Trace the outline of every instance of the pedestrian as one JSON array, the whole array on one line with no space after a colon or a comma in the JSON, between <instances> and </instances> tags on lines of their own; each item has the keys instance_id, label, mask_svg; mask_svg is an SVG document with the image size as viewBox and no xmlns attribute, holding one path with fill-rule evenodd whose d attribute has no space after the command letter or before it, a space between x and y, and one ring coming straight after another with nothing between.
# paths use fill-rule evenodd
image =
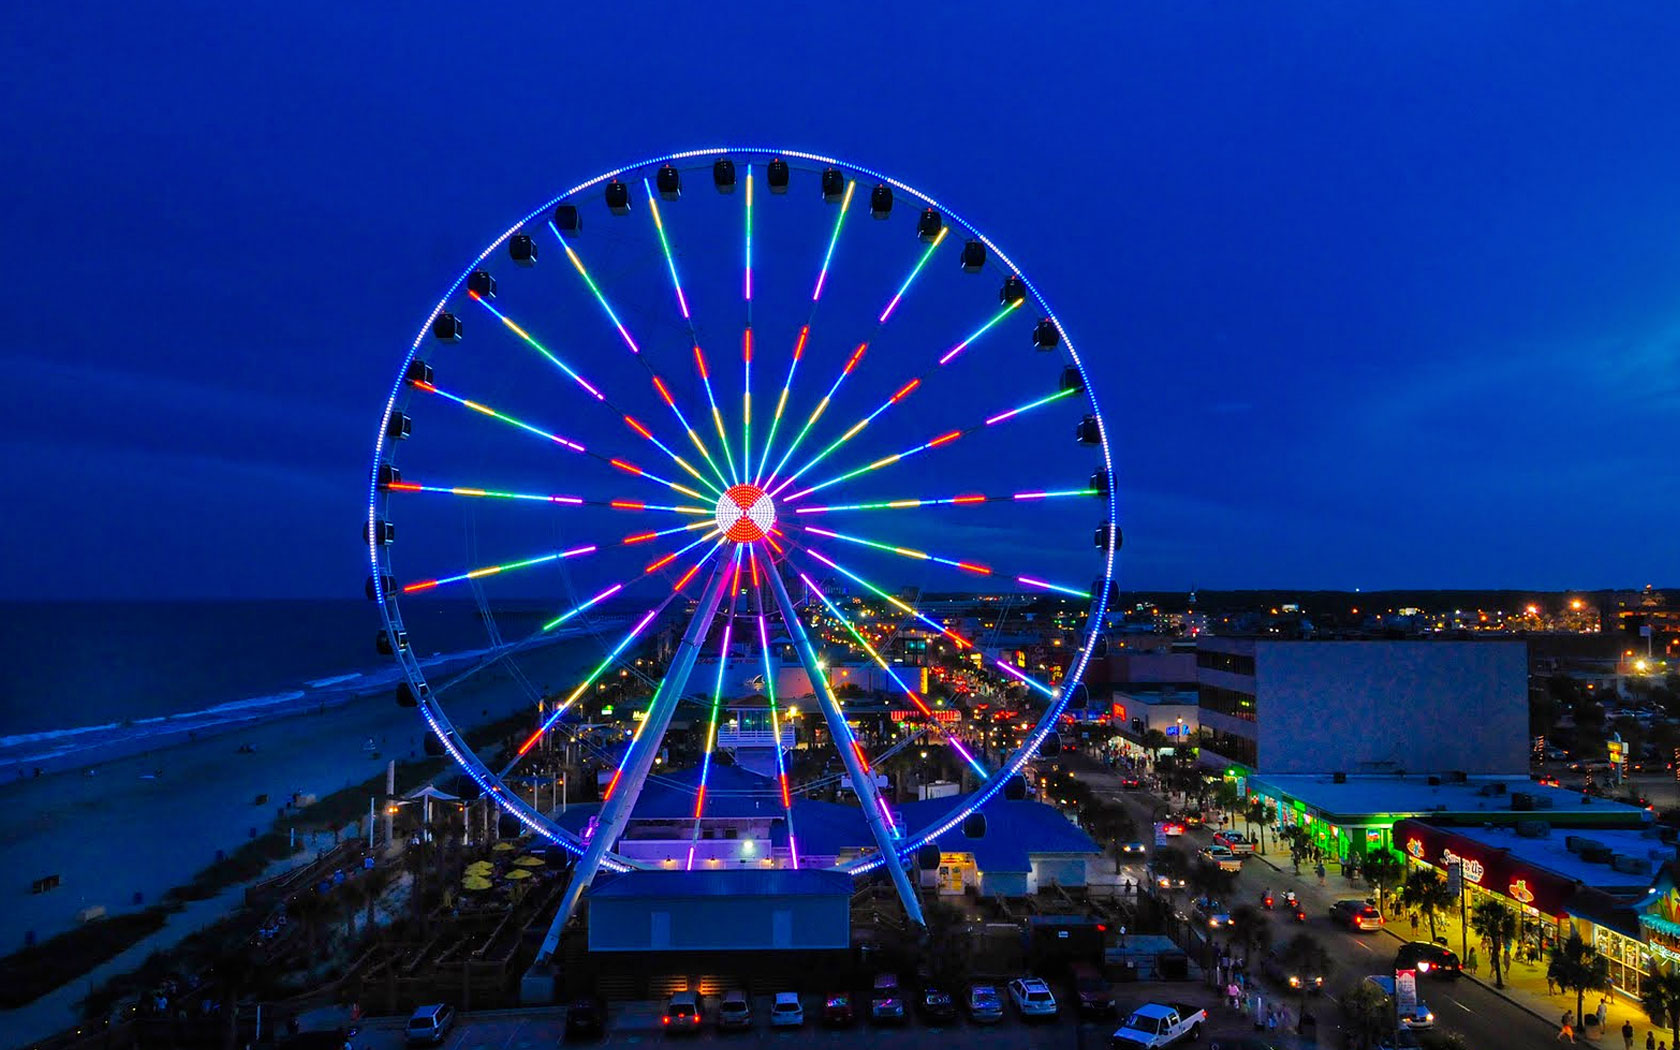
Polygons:
<instances>
[{"instance_id":1,"label":"pedestrian","mask_svg":"<svg viewBox=\"0 0 1680 1050\"><path fill-rule=\"evenodd\" d=\"M1602 1033L1605 1029L1606 1020L1609 1006L1609 1002L1607 997L1602 997L1596 1012L1598 1029Z\"/></svg>"},{"instance_id":2,"label":"pedestrian","mask_svg":"<svg viewBox=\"0 0 1680 1050\"><path fill-rule=\"evenodd\" d=\"M1466 962L1466 968L1471 974L1475 974L1478 969L1478 960L1476 948L1472 946L1468 950Z\"/></svg>"},{"instance_id":3,"label":"pedestrian","mask_svg":"<svg viewBox=\"0 0 1680 1050\"><path fill-rule=\"evenodd\" d=\"M1315 866L1315 872L1319 885L1322 887L1326 885L1326 869L1321 861Z\"/></svg>"},{"instance_id":4,"label":"pedestrian","mask_svg":"<svg viewBox=\"0 0 1680 1050\"><path fill-rule=\"evenodd\" d=\"M1630 1020L1625 1020L1622 1029L1625 1050L1633 1050L1634 1046L1634 1042L1635 1030Z\"/></svg>"},{"instance_id":5,"label":"pedestrian","mask_svg":"<svg viewBox=\"0 0 1680 1050\"><path fill-rule=\"evenodd\" d=\"M1227 1001L1230 1007L1234 1009L1239 1008L1240 990L1235 983L1229 983L1226 988Z\"/></svg>"},{"instance_id":6,"label":"pedestrian","mask_svg":"<svg viewBox=\"0 0 1680 1050\"><path fill-rule=\"evenodd\" d=\"M1416 911L1410 911L1409 914L1410 925L1414 935L1414 940L1419 927L1419 918Z\"/></svg>"},{"instance_id":7,"label":"pedestrian","mask_svg":"<svg viewBox=\"0 0 1680 1050\"><path fill-rule=\"evenodd\" d=\"M1549 969L1545 976L1546 984L1549 996L1558 994L1556 987L1555 981Z\"/></svg>"},{"instance_id":8,"label":"pedestrian","mask_svg":"<svg viewBox=\"0 0 1680 1050\"><path fill-rule=\"evenodd\" d=\"M1575 1042L1574 1032L1573 1028L1568 1022L1566 1014L1566 1019L1560 1026L1556 1039L1561 1040L1567 1039L1571 1043Z\"/></svg>"},{"instance_id":9,"label":"pedestrian","mask_svg":"<svg viewBox=\"0 0 1680 1050\"><path fill-rule=\"evenodd\" d=\"M1645 1050L1655 1050L1655 1037L1653 1031L1648 1031L1645 1043Z\"/></svg>"}]
</instances>

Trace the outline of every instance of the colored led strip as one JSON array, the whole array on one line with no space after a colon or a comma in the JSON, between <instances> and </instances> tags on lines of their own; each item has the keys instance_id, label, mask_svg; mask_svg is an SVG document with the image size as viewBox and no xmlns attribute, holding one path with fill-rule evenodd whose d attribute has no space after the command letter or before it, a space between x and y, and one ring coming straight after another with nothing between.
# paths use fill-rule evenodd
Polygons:
<instances>
[{"instance_id":1,"label":"colored led strip","mask_svg":"<svg viewBox=\"0 0 1680 1050\"><path fill-rule=\"evenodd\" d=\"M752 328L749 322L744 330L742 345L744 372L742 445L743 449L742 472L744 477L751 473L751 371L753 342L752 337Z\"/></svg>"},{"instance_id":2,"label":"colored led strip","mask_svg":"<svg viewBox=\"0 0 1680 1050\"><path fill-rule=\"evenodd\" d=\"M813 304L820 299L841 229L849 210L856 184L855 179L848 181L841 205L812 296Z\"/></svg>"},{"instance_id":3,"label":"colored led strip","mask_svg":"<svg viewBox=\"0 0 1680 1050\"><path fill-rule=\"evenodd\" d=\"M606 507L629 511L661 511L692 515L711 515L716 511L702 507L651 504L632 500L592 500L568 495L519 493L471 487L436 486L404 481L394 481L382 486L388 491L445 494L461 497L490 498L543 502L566 505Z\"/></svg>"},{"instance_id":4,"label":"colored led strip","mask_svg":"<svg viewBox=\"0 0 1680 1050\"><path fill-rule=\"evenodd\" d=\"M523 757L579 698L583 695L592 684L613 665L624 650L668 605L677 592L674 592L657 606L649 610L590 673L585 679L527 740L517 751L515 759ZM710 549L700 560L696 568L705 564L722 545L721 541Z\"/></svg>"},{"instance_id":5,"label":"colored led strip","mask_svg":"<svg viewBox=\"0 0 1680 1050\"><path fill-rule=\"evenodd\" d=\"M690 311L679 279L673 255L662 220L656 197L647 179L643 178L644 188L659 239L665 258L681 314L685 321L691 321Z\"/></svg>"},{"instance_id":6,"label":"colored led strip","mask_svg":"<svg viewBox=\"0 0 1680 1050\"><path fill-rule=\"evenodd\" d=\"M701 347L695 342L692 349L697 372L700 376L706 393L710 410L729 469L729 475L733 482L737 482L742 475L737 472L731 450L731 446L709 378L709 370Z\"/></svg>"},{"instance_id":7,"label":"colored led strip","mask_svg":"<svg viewBox=\"0 0 1680 1050\"><path fill-rule=\"evenodd\" d=\"M942 226L939 232L922 255L908 276L878 318L878 324L884 324L891 315L935 251L943 241L949 232L950 226Z\"/></svg>"},{"instance_id":8,"label":"colored led strip","mask_svg":"<svg viewBox=\"0 0 1680 1050\"><path fill-rule=\"evenodd\" d=\"M933 712L921 697L905 683L849 619L806 574L800 572L800 578L811 592L817 595L830 612L848 631L866 652L900 689L918 711L927 717L930 726L936 726L946 742L968 763L983 780L989 776L989 771L948 731L938 725Z\"/></svg>"},{"instance_id":9,"label":"colored led strip","mask_svg":"<svg viewBox=\"0 0 1680 1050\"><path fill-rule=\"evenodd\" d=\"M774 411L758 470L754 475L753 485L757 485L762 480L790 392L793 379L809 337L810 325L808 321L799 331L786 377Z\"/></svg>"},{"instance_id":10,"label":"colored led strip","mask_svg":"<svg viewBox=\"0 0 1680 1050\"><path fill-rule=\"evenodd\" d=\"M753 282L752 278L753 260L752 248L753 224L754 181L751 163L746 166L745 183L745 226L744 299L748 306L748 316L750 325L750 306L753 296Z\"/></svg>"},{"instance_id":11,"label":"colored led strip","mask_svg":"<svg viewBox=\"0 0 1680 1050\"><path fill-rule=\"evenodd\" d=\"M925 499L903 499L865 503L798 507L793 513L804 515L835 512L892 509L909 509L945 505L969 505L1018 501L1029 501L1068 497L1088 497L1098 495L1099 489L1077 489L1073 490L1023 492L1011 495L989 496L977 494Z\"/></svg>"},{"instance_id":12,"label":"colored led strip","mask_svg":"<svg viewBox=\"0 0 1680 1050\"><path fill-rule=\"evenodd\" d=\"M468 291L469 298L478 303L498 319L511 331L598 400L605 400L604 395L595 387L533 337L523 328L493 306L475 291Z\"/></svg>"},{"instance_id":13,"label":"colored led strip","mask_svg":"<svg viewBox=\"0 0 1680 1050\"><path fill-rule=\"evenodd\" d=\"M749 557L752 564L755 584L755 600L759 637L766 681L766 695L768 702L781 799L785 812L792 865L796 870L799 866L798 848L795 837L791 796L781 743L779 713L775 689L775 673L771 660L762 592L757 583L756 550L749 546Z\"/></svg>"},{"instance_id":14,"label":"colored led strip","mask_svg":"<svg viewBox=\"0 0 1680 1050\"><path fill-rule=\"evenodd\" d=\"M627 584L621 581L587 601L571 609L545 624L542 629L546 632L568 621L622 588ZM716 533L708 533L677 551L658 560L645 568L639 576L651 575L688 551L714 537Z\"/></svg>"},{"instance_id":15,"label":"colored led strip","mask_svg":"<svg viewBox=\"0 0 1680 1050\"><path fill-rule=\"evenodd\" d=\"M912 448L890 455L787 496L785 501L790 503L809 494L940 446L989 426L1008 420L1030 410L1050 404L1077 393L1078 389L1067 389L990 417L982 423L958 430L950 431ZM795 473L783 487L797 478ZM851 437L849 432L841 441Z\"/></svg>"},{"instance_id":16,"label":"colored led strip","mask_svg":"<svg viewBox=\"0 0 1680 1050\"><path fill-rule=\"evenodd\" d=\"M905 399L918 388L927 377L950 360L1021 305L1022 299L1009 304L938 360L936 364L910 380L873 411L861 419L848 430L770 492L774 496L785 490L796 480L854 437L889 408ZM1070 390L1063 393L1077 392Z\"/></svg>"},{"instance_id":17,"label":"colored led strip","mask_svg":"<svg viewBox=\"0 0 1680 1050\"><path fill-rule=\"evenodd\" d=\"M741 558L742 549L738 544L734 550L733 579L731 587L730 610L725 622L714 689L694 814L695 825L687 857L686 870L692 870L704 807L709 771L715 746L721 704L723 683L731 651L731 639L740 590Z\"/></svg>"},{"instance_id":18,"label":"colored led strip","mask_svg":"<svg viewBox=\"0 0 1680 1050\"><path fill-rule=\"evenodd\" d=\"M801 550L851 579L890 603L956 643L962 649L974 649L973 643L930 619L878 587L808 546L798 545ZM1055 699L1058 695L1052 688L995 658L994 663L1042 694Z\"/></svg>"},{"instance_id":19,"label":"colored led strip","mask_svg":"<svg viewBox=\"0 0 1680 1050\"><path fill-rule=\"evenodd\" d=\"M979 575L993 575L994 571L988 567L970 562L943 558L922 551L811 526L797 526L813 534L889 552L914 560L926 560L950 566ZM1093 596L1089 592L1026 576L1015 576L1016 581L1031 588L1057 592L1088 600Z\"/></svg>"},{"instance_id":20,"label":"colored led strip","mask_svg":"<svg viewBox=\"0 0 1680 1050\"><path fill-rule=\"evenodd\" d=\"M590 545L519 561L484 567L450 577L425 580L404 585L401 590L404 594L420 592L459 582L477 579L592 553L598 550L598 546Z\"/></svg>"}]
</instances>

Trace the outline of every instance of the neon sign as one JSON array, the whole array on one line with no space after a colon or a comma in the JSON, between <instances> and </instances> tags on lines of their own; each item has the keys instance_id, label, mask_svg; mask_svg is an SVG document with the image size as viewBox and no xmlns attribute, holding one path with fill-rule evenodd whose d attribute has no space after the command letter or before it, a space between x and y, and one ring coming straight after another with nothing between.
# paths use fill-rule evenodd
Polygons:
<instances>
[{"instance_id":1,"label":"neon sign","mask_svg":"<svg viewBox=\"0 0 1680 1050\"><path fill-rule=\"evenodd\" d=\"M1508 895L1514 899L1526 905L1531 904L1535 898L1533 891L1527 886L1526 879L1514 879L1508 887Z\"/></svg>"},{"instance_id":2,"label":"neon sign","mask_svg":"<svg viewBox=\"0 0 1680 1050\"><path fill-rule=\"evenodd\" d=\"M1443 867L1456 863L1460 864L1462 872L1464 878L1473 883L1480 884L1485 874L1484 866L1480 862L1461 857L1454 853L1449 849L1443 849L1441 857Z\"/></svg>"},{"instance_id":3,"label":"neon sign","mask_svg":"<svg viewBox=\"0 0 1680 1050\"><path fill-rule=\"evenodd\" d=\"M1424 848L1422 844L1418 839L1413 838L1407 840L1405 848L1407 853L1411 856L1422 861L1424 854Z\"/></svg>"}]
</instances>

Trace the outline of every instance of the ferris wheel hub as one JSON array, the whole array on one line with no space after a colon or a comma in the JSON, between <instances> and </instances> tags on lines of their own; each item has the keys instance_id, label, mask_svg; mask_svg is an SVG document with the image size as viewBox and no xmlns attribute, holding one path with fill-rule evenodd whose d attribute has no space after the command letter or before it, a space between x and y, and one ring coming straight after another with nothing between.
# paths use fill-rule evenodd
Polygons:
<instances>
[{"instance_id":1,"label":"ferris wheel hub","mask_svg":"<svg viewBox=\"0 0 1680 1050\"><path fill-rule=\"evenodd\" d=\"M773 499L757 485L743 483L732 486L725 491L716 505L716 521L718 529L726 539L736 543L748 543L764 539L774 526L776 519Z\"/></svg>"}]
</instances>

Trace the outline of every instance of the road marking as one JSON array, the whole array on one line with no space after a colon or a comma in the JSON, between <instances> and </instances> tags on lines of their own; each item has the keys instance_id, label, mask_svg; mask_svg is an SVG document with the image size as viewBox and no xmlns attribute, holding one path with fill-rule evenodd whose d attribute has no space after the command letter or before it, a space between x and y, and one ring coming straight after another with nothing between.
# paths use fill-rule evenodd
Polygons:
<instances>
[{"instance_id":1,"label":"road marking","mask_svg":"<svg viewBox=\"0 0 1680 1050\"><path fill-rule=\"evenodd\" d=\"M1466 1006L1462 1003L1455 1000L1449 1000L1454 1002L1454 1004L1466 1012L1474 1013L1474 1012L1470 1007Z\"/></svg>"}]
</instances>

